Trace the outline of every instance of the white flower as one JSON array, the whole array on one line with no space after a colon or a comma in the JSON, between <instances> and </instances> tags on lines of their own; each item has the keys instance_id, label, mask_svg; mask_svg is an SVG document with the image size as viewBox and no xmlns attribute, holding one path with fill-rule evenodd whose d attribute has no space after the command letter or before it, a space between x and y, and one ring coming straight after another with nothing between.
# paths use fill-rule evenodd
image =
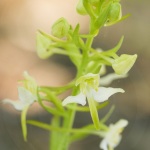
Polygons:
<instances>
[{"instance_id":1,"label":"white flower","mask_svg":"<svg viewBox=\"0 0 150 150\"><path fill-rule=\"evenodd\" d=\"M18 101L14 101L9 99L4 99L3 102L4 103L10 104L14 106L16 110L22 111L26 106L30 106L34 101L37 101L37 99L36 95L34 95L29 91L23 87L18 87L18 95L19 99Z\"/></svg>"},{"instance_id":2,"label":"white flower","mask_svg":"<svg viewBox=\"0 0 150 150\"><path fill-rule=\"evenodd\" d=\"M122 137L121 134L124 128L128 125L128 121L124 119L119 120L116 124L111 124L109 127L108 131L104 132L102 132L99 134L103 137L105 138L101 141L100 145L100 148L104 150L113 150L120 142Z\"/></svg>"},{"instance_id":3,"label":"white flower","mask_svg":"<svg viewBox=\"0 0 150 150\"><path fill-rule=\"evenodd\" d=\"M80 93L78 95L74 96L68 96L62 103L63 107L64 106L70 103L77 103L83 105L87 104L86 103L86 97L88 100L90 99L94 100L98 102L103 102L109 99L110 96L114 94L119 92L124 93L124 90L120 88L116 88L108 87L109 88L103 87L98 87L99 85L99 75L97 74L90 74L92 73L88 74L79 78L76 83L76 85L80 84ZM103 82L106 83L106 81ZM111 82L110 80L109 82Z\"/></svg>"},{"instance_id":4,"label":"white flower","mask_svg":"<svg viewBox=\"0 0 150 150\"><path fill-rule=\"evenodd\" d=\"M86 99L87 99L91 115L92 119L96 129L99 129L100 127L99 117L98 114L96 106L96 102L103 102L107 100L112 95L119 92L123 93L124 91L123 89L119 88L115 88L107 87L109 88L103 87L99 87L99 74L94 74L90 73L84 76L81 76L76 82L76 86L79 85L80 87L80 93L78 95L72 96L68 96L62 103L63 107L64 106L70 103L77 103L83 105L87 104L86 103Z\"/></svg>"},{"instance_id":5,"label":"white flower","mask_svg":"<svg viewBox=\"0 0 150 150\"><path fill-rule=\"evenodd\" d=\"M4 99L3 102L4 103L10 104L14 106L16 110L18 110L22 111L26 106L30 106L33 102L38 100L37 93L37 84L35 80L30 76L28 76L30 75L26 72L25 71L23 75L25 79L20 82L24 85L21 87L22 86L18 87L18 95L19 99L18 101L14 101L10 99Z\"/></svg>"}]
</instances>

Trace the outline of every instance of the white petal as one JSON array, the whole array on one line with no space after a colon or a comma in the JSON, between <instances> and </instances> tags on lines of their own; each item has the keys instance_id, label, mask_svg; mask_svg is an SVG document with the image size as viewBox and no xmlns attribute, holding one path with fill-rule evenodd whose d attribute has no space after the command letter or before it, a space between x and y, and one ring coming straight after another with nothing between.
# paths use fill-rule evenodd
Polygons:
<instances>
[{"instance_id":1,"label":"white petal","mask_svg":"<svg viewBox=\"0 0 150 150\"><path fill-rule=\"evenodd\" d=\"M119 129L125 128L128 124L128 121L124 119L120 119L115 125L116 128Z\"/></svg>"},{"instance_id":2,"label":"white petal","mask_svg":"<svg viewBox=\"0 0 150 150\"><path fill-rule=\"evenodd\" d=\"M5 104L9 104L13 105L15 109L20 111L24 109L25 106L26 108L27 104L25 104L22 102L18 100L19 101L15 101L8 99L4 99L3 102Z\"/></svg>"},{"instance_id":3,"label":"white petal","mask_svg":"<svg viewBox=\"0 0 150 150\"><path fill-rule=\"evenodd\" d=\"M34 95L28 90L23 87L18 87L18 92L19 100L22 102L30 105L31 104L38 99L37 98L35 95Z\"/></svg>"},{"instance_id":4,"label":"white petal","mask_svg":"<svg viewBox=\"0 0 150 150\"><path fill-rule=\"evenodd\" d=\"M123 75L119 75L114 73L111 73L105 76L100 78L100 85L106 86L112 83L113 80L119 79L127 77L127 74Z\"/></svg>"},{"instance_id":5,"label":"white petal","mask_svg":"<svg viewBox=\"0 0 150 150\"><path fill-rule=\"evenodd\" d=\"M86 98L84 94L81 93L75 96L69 96L65 99L64 100L62 103L63 107L64 106L70 103L77 103L83 105L87 104L86 103Z\"/></svg>"},{"instance_id":6,"label":"white petal","mask_svg":"<svg viewBox=\"0 0 150 150\"><path fill-rule=\"evenodd\" d=\"M96 91L92 89L92 93L95 101L96 100L98 102L103 102L109 99L110 96L114 94L119 92L124 93L124 90L120 88L114 88L108 87L110 88L101 87L97 90L99 91Z\"/></svg>"},{"instance_id":7,"label":"white petal","mask_svg":"<svg viewBox=\"0 0 150 150\"><path fill-rule=\"evenodd\" d=\"M103 139L100 144L100 148L104 150L108 150L107 145L108 144L106 140L104 139Z\"/></svg>"}]
</instances>

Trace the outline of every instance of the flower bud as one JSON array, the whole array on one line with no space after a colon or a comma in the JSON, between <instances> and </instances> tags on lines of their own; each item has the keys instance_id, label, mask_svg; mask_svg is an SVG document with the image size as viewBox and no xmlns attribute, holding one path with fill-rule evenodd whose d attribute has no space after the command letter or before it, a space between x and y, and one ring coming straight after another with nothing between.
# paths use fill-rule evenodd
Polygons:
<instances>
[{"instance_id":1,"label":"flower bud","mask_svg":"<svg viewBox=\"0 0 150 150\"><path fill-rule=\"evenodd\" d=\"M59 19L53 24L52 29L52 34L57 37L60 38L61 38L65 37L68 33L70 26L66 20L67 19L61 18Z\"/></svg>"},{"instance_id":2,"label":"flower bud","mask_svg":"<svg viewBox=\"0 0 150 150\"><path fill-rule=\"evenodd\" d=\"M114 24L119 20L121 19L122 15L121 4L117 2L115 2L111 4L110 9L108 16L108 20L106 21L105 26L113 25Z\"/></svg>"},{"instance_id":3,"label":"flower bud","mask_svg":"<svg viewBox=\"0 0 150 150\"><path fill-rule=\"evenodd\" d=\"M87 13L86 9L85 9L83 4L83 0L79 0L79 1L76 7L76 11L81 15L87 15Z\"/></svg>"},{"instance_id":4,"label":"flower bud","mask_svg":"<svg viewBox=\"0 0 150 150\"><path fill-rule=\"evenodd\" d=\"M54 53L50 50L49 49L50 46L52 42L49 37L48 37L40 32L37 32L36 43L36 47L38 56L42 59L46 59L47 58L51 55Z\"/></svg>"},{"instance_id":5,"label":"flower bud","mask_svg":"<svg viewBox=\"0 0 150 150\"><path fill-rule=\"evenodd\" d=\"M137 54L132 55L122 54L121 56L114 60L113 64L112 65L113 68L116 74L122 75L128 73L129 70L131 69L135 62L137 58Z\"/></svg>"}]
</instances>

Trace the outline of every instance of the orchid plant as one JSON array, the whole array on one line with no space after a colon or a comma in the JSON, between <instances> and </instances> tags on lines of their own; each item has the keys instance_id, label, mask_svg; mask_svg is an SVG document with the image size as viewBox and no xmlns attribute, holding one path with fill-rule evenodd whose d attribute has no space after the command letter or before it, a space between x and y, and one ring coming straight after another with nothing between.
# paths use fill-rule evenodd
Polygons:
<instances>
[{"instance_id":1,"label":"orchid plant","mask_svg":"<svg viewBox=\"0 0 150 150\"><path fill-rule=\"evenodd\" d=\"M74 79L67 84L61 87L41 86L37 84L33 77L32 77L26 72L24 72L24 79L20 82L21 84L18 88L19 101L14 101L7 99L3 100L3 102L13 105L16 110L21 111L21 122L24 140L27 141L27 124L30 124L46 130L50 132L49 150L68 150L71 143L85 138L91 134L102 138L99 148L103 150L113 150L121 142L121 133L128 124L128 121L124 119L120 119L117 123L109 125L106 122L112 111L112 108L101 120L98 112L110 103L108 100L113 95L117 93L124 93L125 91L121 88L107 87L114 80L127 77L129 71L136 61L137 55L121 54L120 57L117 53L121 46L124 37L123 36L114 48L107 50L94 49L92 46L93 41L103 27L111 26L127 18L130 15L122 16L122 12L121 5L119 0L79 0L76 9L78 14L89 16L89 32L86 34L80 34L80 24L78 24L73 28L64 17L59 19L53 24L50 35L41 31L37 31L37 54L42 59L46 59L54 54L67 55L76 68L76 75ZM27 109L36 101L46 111L52 116L51 124L47 124L39 121L27 119ZM77 110L81 113L89 112L92 121L87 125L80 128L72 128ZM63 99L60 99L59 95L69 90L73 91L70 95ZM107 75L106 66L112 68L113 72ZM45 105L48 103L43 103L45 101L46 101L53 105Z\"/></svg>"}]
</instances>

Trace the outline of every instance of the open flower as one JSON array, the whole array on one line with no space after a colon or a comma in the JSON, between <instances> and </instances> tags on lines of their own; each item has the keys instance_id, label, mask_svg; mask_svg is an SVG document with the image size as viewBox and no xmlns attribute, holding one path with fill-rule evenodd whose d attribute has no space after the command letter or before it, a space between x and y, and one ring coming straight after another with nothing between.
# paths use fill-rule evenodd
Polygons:
<instances>
[{"instance_id":1,"label":"open flower","mask_svg":"<svg viewBox=\"0 0 150 150\"><path fill-rule=\"evenodd\" d=\"M99 75L100 74L95 74L89 73L89 74L82 76L76 81L76 86L80 85L80 93L78 95L74 96L68 96L62 103L63 107L64 106L70 103L77 103L83 105L87 104L86 103L86 99L87 99L89 106L92 118L96 128L99 129L99 119L96 106L96 102L103 102L109 99L110 96L114 94L119 92L123 93L124 91L124 90L120 88L116 88L108 87L109 88L103 87L99 87L100 80Z\"/></svg>"},{"instance_id":2,"label":"open flower","mask_svg":"<svg viewBox=\"0 0 150 150\"><path fill-rule=\"evenodd\" d=\"M4 98L3 103L7 104L6 103L13 105L16 110L22 111L25 107L30 106L33 102L37 100L37 97L29 91L23 87L18 87L18 94L19 100L15 101L9 99L5 99Z\"/></svg>"},{"instance_id":3,"label":"open flower","mask_svg":"<svg viewBox=\"0 0 150 150\"><path fill-rule=\"evenodd\" d=\"M10 99L5 99L4 98L3 103L7 104L5 103L13 105L15 109L21 111L28 106L30 106L34 101L38 101L36 100L38 99L36 94L37 90L37 85L34 79L30 76L29 76L27 72L24 72L24 78L26 78L22 81L21 82L23 83L23 87L19 86L18 89L18 95L19 99L18 101L14 101Z\"/></svg>"},{"instance_id":4,"label":"open flower","mask_svg":"<svg viewBox=\"0 0 150 150\"><path fill-rule=\"evenodd\" d=\"M108 131L104 132L102 132L101 131L100 136L104 137L101 143L100 144L100 148L104 150L113 150L120 142L122 137L121 134L124 128L128 125L128 121L124 119L119 120L116 124L111 124L109 127Z\"/></svg>"},{"instance_id":5,"label":"open flower","mask_svg":"<svg viewBox=\"0 0 150 150\"><path fill-rule=\"evenodd\" d=\"M103 102L107 100L112 95L119 92L124 93L124 90L120 88L103 87L99 87L99 85L100 79L98 74L94 74L90 73L86 75L79 78L76 82L76 86L79 85L80 85L80 93L78 95L74 96L68 96L62 103L63 106L67 105L69 103L77 103L83 105L87 104L86 103L86 98L91 98L96 101L99 102ZM113 79L114 74L113 74L110 80L112 80L108 82L111 82ZM102 82L105 84L105 83L107 84L107 81L106 81ZM115 78L116 80L116 75ZM120 78L119 76L118 78Z\"/></svg>"}]
</instances>

